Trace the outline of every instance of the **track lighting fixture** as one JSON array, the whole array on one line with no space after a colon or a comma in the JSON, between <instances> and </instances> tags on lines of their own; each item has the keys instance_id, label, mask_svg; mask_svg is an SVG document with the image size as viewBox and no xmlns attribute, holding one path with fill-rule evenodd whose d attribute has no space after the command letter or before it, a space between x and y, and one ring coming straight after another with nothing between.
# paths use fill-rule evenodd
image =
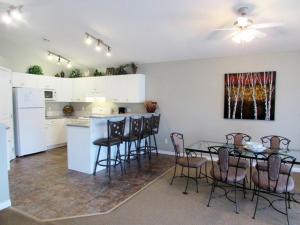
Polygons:
<instances>
[{"instance_id":1,"label":"track lighting fixture","mask_svg":"<svg viewBox=\"0 0 300 225\"><path fill-rule=\"evenodd\" d=\"M91 45L94 41L96 43L95 50L98 52L100 52L104 46L107 50L106 54L109 58L111 55L111 47L108 45L102 40L86 32L86 34L85 32L86 37L85 41L87 45Z\"/></svg>"},{"instance_id":2,"label":"track lighting fixture","mask_svg":"<svg viewBox=\"0 0 300 225\"><path fill-rule=\"evenodd\" d=\"M52 61L51 60L55 57L57 58L57 64L60 65L61 63L65 63L65 64L67 68L71 68L72 66L71 61L68 59L60 55L50 51L48 51L48 57L47 55L48 60Z\"/></svg>"},{"instance_id":3,"label":"track lighting fixture","mask_svg":"<svg viewBox=\"0 0 300 225\"><path fill-rule=\"evenodd\" d=\"M4 22L6 24L10 24L15 21L22 21L23 19L22 10L23 6L9 6L9 8L3 13L1 17L2 17L2 22Z\"/></svg>"},{"instance_id":4,"label":"track lighting fixture","mask_svg":"<svg viewBox=\"0 0 300 225\"><path fill-rule=\"evenodd\" d=\"M107 47L107 51L106 55L109 57L111 57L111 50L109 46Z\"/></svg>"}]
</instances>

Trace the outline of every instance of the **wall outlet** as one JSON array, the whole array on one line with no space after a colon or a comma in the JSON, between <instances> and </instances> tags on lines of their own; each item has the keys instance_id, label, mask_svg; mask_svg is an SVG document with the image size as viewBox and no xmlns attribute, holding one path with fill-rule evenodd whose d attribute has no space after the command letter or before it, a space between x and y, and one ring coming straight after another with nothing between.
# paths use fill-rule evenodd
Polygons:
<instances>
[{"instance_id":1,"label":"wall outlet","mask_svg":"<svg viewBox=\"0 0 300 225\"><path fill-rule=\"evenodd\" d=\"M166 145L167 143L168 145L168 139L166 137L164 141Z\"/></svg>"}]
</instances>

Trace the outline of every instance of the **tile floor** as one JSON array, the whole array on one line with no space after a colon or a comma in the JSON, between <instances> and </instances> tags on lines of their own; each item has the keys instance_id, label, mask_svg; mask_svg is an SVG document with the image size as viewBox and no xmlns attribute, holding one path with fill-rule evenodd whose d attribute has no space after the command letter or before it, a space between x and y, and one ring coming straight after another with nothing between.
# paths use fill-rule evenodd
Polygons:
<instances>
[{"instance_id":1,"label":"tile floor","mask_svg":"<svg viewBox=\"0 0 300 225\"><path fill-rule=\"evenodd\" d=\"M140 170L134 160L127 169L126 174L122 176L119 167L112 169L112 182L108 183L105 171L101 171L95 176L73 171L67 169L67 154L66 147L63 147L30 156L19 158L13 161L11 165L11 170L9 175L12 206L20 210L40 219L49 219L105 212L111 209L126 199L173 166L174 160L173 156L161 155L152 157L152 163L149 163L147 158L142 157L142 165Z\"/></svg>"}]
</instances>

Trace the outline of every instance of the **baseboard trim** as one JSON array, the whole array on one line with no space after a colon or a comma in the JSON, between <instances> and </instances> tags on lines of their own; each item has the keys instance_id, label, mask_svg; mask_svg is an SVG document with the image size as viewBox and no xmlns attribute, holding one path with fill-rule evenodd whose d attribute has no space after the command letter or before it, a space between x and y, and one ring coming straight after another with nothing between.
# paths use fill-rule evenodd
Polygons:
<instances>
[{"instance_id":1,"label":"baseboard trim","mask_svg":"<svg viewBox=\"0 0 300 225\"><path fill-rule=\"evenodd\" d=\"M7 208L11 206L11 202L12 201L8 200L7 201L0 203L0 210Z\"/></svg>"}]
</instances>

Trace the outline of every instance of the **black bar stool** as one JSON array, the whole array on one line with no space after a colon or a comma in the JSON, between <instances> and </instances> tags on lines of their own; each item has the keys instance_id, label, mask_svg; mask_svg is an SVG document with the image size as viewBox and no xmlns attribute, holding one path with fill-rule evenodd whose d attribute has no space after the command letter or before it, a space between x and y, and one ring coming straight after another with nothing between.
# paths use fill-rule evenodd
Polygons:
<instances>
[{"instance_id":1,"label":"black bar stool","mask_svg":"<svg viewBox=\"0 0 300 225\"><path fill-rule=\"evenodd\" d=\"M151 151L154 150L156 151L156 155L158 155L158 149L157 147L156 136L154 135L158 134L160 121L160 114L156 115L152 115L152 130L151 135L153 138L154 142L154 146L150 146L150 149Z\"/></svg>"},{"instance_id":2,"label":"black bar stool","mask_svg":"<svg viewBox=\"0 0 300 225\"><path fill-rule=\"evenodd\" d=\"M152 117L144 117L143 115L142 120L142 128L141 137L141 141L144 140L144 146L140 146L140 150L143 150L144 152L144 154L148 154L149 160L151 160L151 144L152 126Z\"/></svg>"},{"instance_id":3,"label":"black bar stool","mask_svg":"<svg viewBox=\"0 0 300 225\"><path fill-rule=\"evenodd\" d=\"M98 139L93 142L94 145L98 145L99 147L96 160L95 163L94 173L92 174L96 175L96 170L98 165L103 166L105 166L108 170L109 176L109 180L111 180L111 162L113 161L115 167L120 162L122 174L123 170L120 152L120 145L123 141L124 135L125 126L126 118L122 119L124 120L116 121L112 121L108 120L107 123L107 138L102 138ZM107 158L105 159L99 160L100 151L102 146L107 148ZM116 145L117 149L116 158L114 159L111 158L111 147Z\"/></svg>"},{"instance_id":4,"label":"black bar stool","mask_svg":"<svg viewBox=\"0 0 300 225\"><path fill-rule=\"evenodd\" d=\"M136 118L130 117L129 120L129 132L128 134L124 136L125 148L125 156L124 154L125 160L126 160L130 163L131 156L132 157L137 157L135 158L139 161L138 162L140 166L140 145L142 126L142 118ZM133 144L135 145L135 149L131 149L132 145Z\"/></svg>"}]
</instances>

